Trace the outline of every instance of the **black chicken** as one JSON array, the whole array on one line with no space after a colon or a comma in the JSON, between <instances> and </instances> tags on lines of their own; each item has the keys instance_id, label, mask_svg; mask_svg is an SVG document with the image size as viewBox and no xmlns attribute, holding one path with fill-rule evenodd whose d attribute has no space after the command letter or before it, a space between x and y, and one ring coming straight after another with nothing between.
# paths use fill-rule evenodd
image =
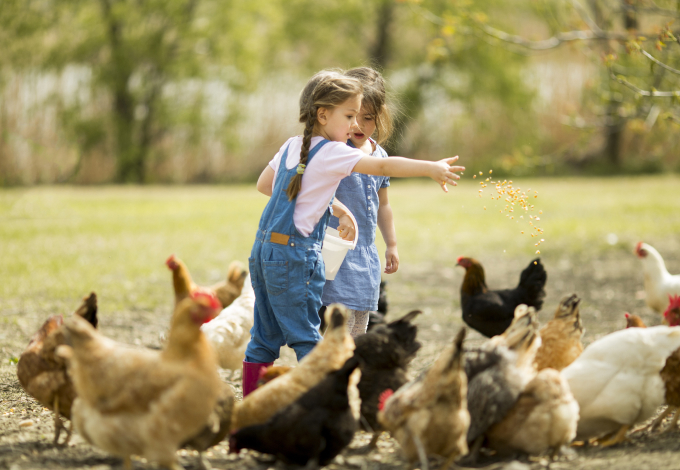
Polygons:
<instances>
[{"instance_id":1,"label":"black chicken","mask_svg":"<svg viewBox=\"0 0 680 470\"><path fill-rule=\"evenodd\" d=\"M547 274L539 258L534 260L522 271L518 285L515 289L489 290L486 284L484 270L481 264L473 258L459 257L457 261L457 265L464 267L466 272L461 289L461 304L463 321L472 328L484 335L490 337L503 333L513 320L515 308L522 303L535 308L537 312L541 309L545 295L544 287L547 279Z\"/></svg>"},{"instance_id":2,"label":"black chicken","mask_svg":"<svg viewBox=\"0 0 680 470\"><path fill-rule=\"evenodd\" d=\"M319 383L304 394L293 403L277 413L265 423L244 427L233 434L229 442L230 452L237 453L242 447L273 455L288 464L306 465L310 462L323 466L329 464L351 441L357 428L357 423L351 411L348 394L348 386L351 374L359 365L359 359L355 355L346 361L342 368L329 374Z\"/></svg>"},{"instance_id":3,"label":"black chicken","mask_svg":"<svg viewBox=\"0 0 680 470\"><path fill-rule=\"evenodd\" d=\"M361 366L362 376L358 386L361 402L361 416L360 425L364 430L375 433L371 442L371 446L375 445L381 429L377 419L379 400L381 393L387 389L396 390L408 382L407 368L421 346L416 340L417 326L412 324L413 319L422 312L416 309L401 318L385 325L378 325L366 334L355 338L355 356L361 359Z\"/></svg>"}]
</instances>

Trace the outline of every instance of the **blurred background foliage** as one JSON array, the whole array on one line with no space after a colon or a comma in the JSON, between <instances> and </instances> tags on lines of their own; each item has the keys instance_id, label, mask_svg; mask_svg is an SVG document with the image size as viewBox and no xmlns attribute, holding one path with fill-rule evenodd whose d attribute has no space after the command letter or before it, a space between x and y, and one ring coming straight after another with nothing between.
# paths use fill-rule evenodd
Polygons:
<instances>
[{"instance_id":1,"label":"blurred background foliage","mask_svg":"<svg viewBox=\"0 0 680 470\"><path fill-rule=\"evenodd\" d=\"M496 175L599 174L680 171L680 0L345 0L221 0L0 0L0 186L46 183L183 183L248 181L254 179L288 136L301 132L297 122L297 96L308 77L319 69L374 65L387 77L398 122L396 135L388 144L390 153L425 159L438 159L458 154L470 171L494 169Z\"/></svg>"}]
</instances>

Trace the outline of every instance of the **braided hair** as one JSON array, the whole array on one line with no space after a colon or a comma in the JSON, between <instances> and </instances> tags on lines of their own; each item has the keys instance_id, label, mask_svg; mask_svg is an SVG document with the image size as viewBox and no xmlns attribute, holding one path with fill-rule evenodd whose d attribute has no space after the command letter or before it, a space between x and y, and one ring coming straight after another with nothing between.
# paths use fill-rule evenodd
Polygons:
<instances>
[{"instance_id":1,"label":"braided hair","mask_svg":"<svg viewBox=\"0 0 680 470\"><path fill-rule=\"evenodd\" d=\"M331 109L341 104L351 97L362 94L362 85L358 80L344 75L341 71L331 70L324 70L314 75L307 83L301 94L299 103L300 107L299 122L304 123L304 128L298 173L292 177L287 189L287 196L290 201L298 195L302 180L302 174L307 163L312 138L317 122L317 114L320 107Z\"/></svg>"},{"instance_id":2,"label":"braided hair","mask_svg":"<svg viewBox=\"0 0 680 470\"><path fill-rule=\"evenodd\" d=\"M362 84L363 88L362 107L366 106L370 113L374 115L377 133L376 140L377 144L382 144L388 141L393 131L393 121L390 108L387 104L385 82L381 74L371 67L358 67L345 72L345 75L359 80Z\"/></svg>"}]
</instances>

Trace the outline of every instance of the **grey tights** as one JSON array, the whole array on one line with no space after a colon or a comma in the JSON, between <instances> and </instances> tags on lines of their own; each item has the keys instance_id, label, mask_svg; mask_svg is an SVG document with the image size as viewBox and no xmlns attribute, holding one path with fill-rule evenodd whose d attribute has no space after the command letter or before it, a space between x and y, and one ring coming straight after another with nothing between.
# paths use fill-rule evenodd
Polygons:
<instances>
[{"instance_id":1,"label":"grey tights","mask_svg":"<svg viewBox=\"0 0 680 470\"><path fill-rule=\"evenodd\" d=\"M356 337L366 333L369 317L369 311L361 311L350 309L350 314L347 323L348 328L349 332L352 337Z\"/></svg>"}]
</instances>

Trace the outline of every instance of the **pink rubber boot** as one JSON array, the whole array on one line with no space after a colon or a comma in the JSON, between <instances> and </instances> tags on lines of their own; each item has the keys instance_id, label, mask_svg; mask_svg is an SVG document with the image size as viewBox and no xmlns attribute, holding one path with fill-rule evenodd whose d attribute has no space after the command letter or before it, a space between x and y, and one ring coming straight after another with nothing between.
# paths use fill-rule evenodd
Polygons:
<instances>
[{"instance_id":1,"label":"pink rubber boot","mask_svg":"<svg viewBox=\"0 0 680 470\"><path fill-rule=\"evenodd\" d=\"M257 383L260 377L260 371L272 365L274 362L266 363L252 363L244 361L243 360L242 383L242 389L244 398L254 390L257 388Z\"/></svg>"}]
</instances>

